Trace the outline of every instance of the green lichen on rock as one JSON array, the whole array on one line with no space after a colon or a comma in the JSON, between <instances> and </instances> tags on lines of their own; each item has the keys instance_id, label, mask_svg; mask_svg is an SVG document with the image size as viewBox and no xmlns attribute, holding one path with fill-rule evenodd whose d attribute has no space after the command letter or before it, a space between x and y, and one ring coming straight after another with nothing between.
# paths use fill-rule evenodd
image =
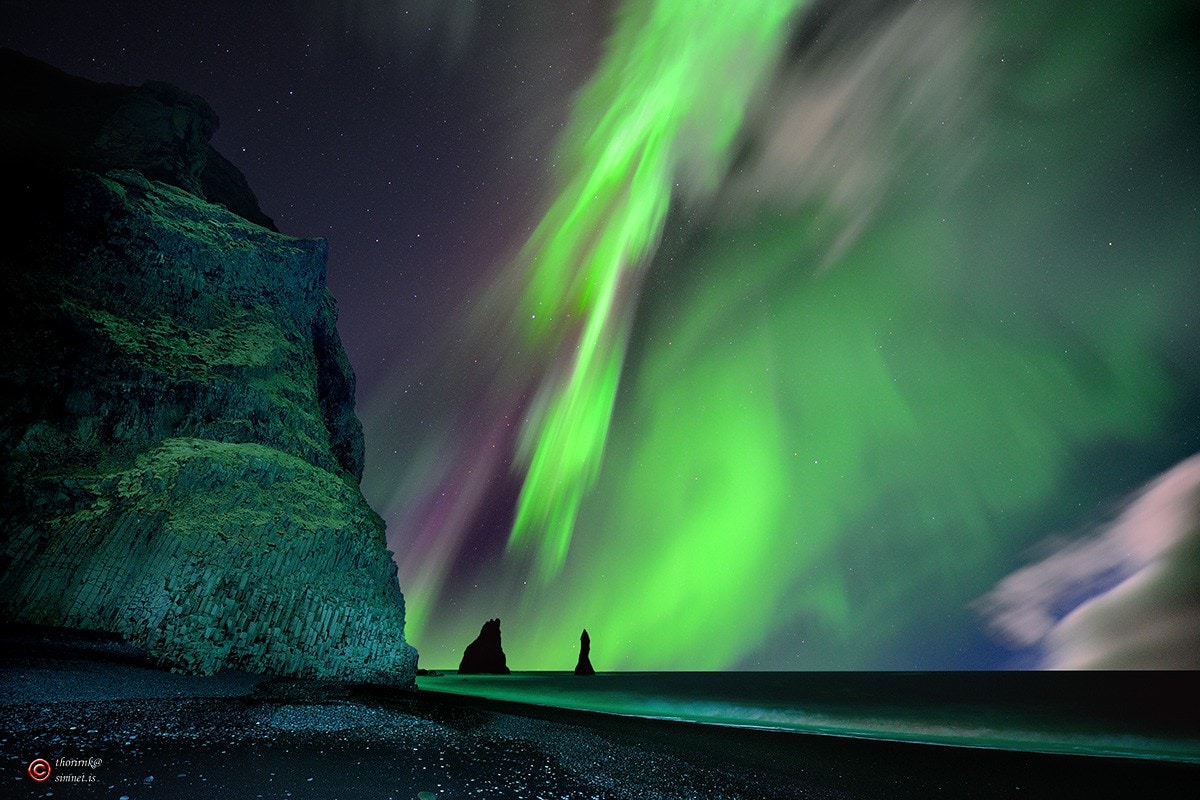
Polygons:
<instances>
[{"instance_id":1,"label":"green lichen on rock","mask_svg":"<svg viewBox=\"0 0 1200 800\"><path fill-rule=\"evenodd\" d=\"M34 340L10 351L16 381L10 414L18 419L42 416L57 431L36 428L37 437L57 436L61 448L81 459L97 459L118 465L165 438L181 436L268 444L329 470L361 476L361 429L356 418L322 396L322 375L349 369L318 349L340 351L325 283L325 242L295 239L262 228L170 186L149 183L137 173L115 172L105 176L73 171L61 177L59 187L75 205L51 233L51 242L38 241L7 277L9 297L21 303L14 310L16 332ZM66 402L65 415L44 415L47 404ZM13 446L17 459L32 451L24 440ZM340 383L352 399L352 375Z\"/></svg>"},{"instance_id":2,"label":"green lichen on rock","mask_svg":"<svg viewBox=\"0 0 1200 800\"><path fill-rule=\"evenodd\" d=\"M50 158L6 172L5 191L23 201L0 225L7 245L0 253L0 400L0 620L116 631L172 667L205 674L226 667L412 686L416 653L404 640L404 607L381 521L361 497L362 433L353 409L354 377L336 331L336 305L325 285L326 246L322 240L287 237L202 197L197 156L179 155L177 181L147 179L174 163L157 151L143 159L127 156L136 169L80 170L77 158ZM200 100L159 87L139 98L131 118L150 117L193 132L206 129ZM109 158L141 151L112 132L131 124L129 116L94 127ZM158 113L153 102L182 98L178 106Z\"/></svg>"},{"instance_id":3,"label":"green lichen on rock","mask_svg":"<svg viewBox=\"0 0 1200 800\"><path fill-rule=\"evenodd\" d=\"M6 580L9 602L21 608L36 607L38 623L115 631L146 647L161 660L180 669L207 674L224 667L389 683L415 669L415 654L403 642L403 604L391 560L380 556L382 523L365 504L353 483L278 450L253 443L223 443L200 439L172 439L137 458L132 468L118 473L74 477L58 481L72 498L11 537L9 572L22 580Z\"/></svg>"}]
</instances>

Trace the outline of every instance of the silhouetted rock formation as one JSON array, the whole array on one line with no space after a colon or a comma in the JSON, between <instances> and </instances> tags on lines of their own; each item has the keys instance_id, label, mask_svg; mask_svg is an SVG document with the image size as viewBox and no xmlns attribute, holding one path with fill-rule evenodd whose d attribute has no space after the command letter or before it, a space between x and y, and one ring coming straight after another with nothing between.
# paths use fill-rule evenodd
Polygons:
<instances>
[{"instance_id":1,"label":"silhouetted rock formation","mask_svg":"<svg viewBox=\"0 0 1200 800\"><path fill-rule=\"evenodd\" d=\"M595 671L590 662L590 638L585 628L581 635L581 641L579 659L574 671L575 675L595 675Z\"/></svg>"},{"instance_id":2,"label":"silhouetted rock formation","mask_svg":"<svg viewBox=\"0 0 1200 800\"><path fill-rule=\"evenodd\" d=\"M510 671L506 664L506 658L501 645L500 619L491 619L484 624L478 636L466 648L458 670L459 674L509 674Z\"/></svg>"},{"instance_id":3,"label":"silhouetted rock formation","mask_svg":"<svg viewBox=\"0 0 1200 800\"><path fill-rule=\"evenodd\" d=\"M206 143L217 120L202 100L160 83L134 88L93 84L7 51L0 53L0 191L14 209L0 221L0 517L0 621L116 632L170 667L205 674L225 668L412 686L417 654L404 640L404 606L381 520L361 495L362 435L353 407L354 377L336 332L336 304L325 286L326 244L320 239L295 239L270 230L243 178Z\"/></svg>"},{"instance_id":4,"label":"silhouetted rock formation","mask_svg":"<svg viewBox=\"0 0 1200 800\"><path fill-rule=\"evenodd\" d=\"M165 182L201 199L221 205L249 221L275 231L274 222L262 212L242 173L208 143L220 124L217 115L204 100L169 84L150 80L138 87L97 83L65 73L49 65L7 49L0 49L0 72L5 78L0 87L0 105L5 111L6 124L0 127L0 157L6 170L44 175L49 168L81 169L101 174L116 169L136 170L149 180Z\"/></svg>"}]
</instances>

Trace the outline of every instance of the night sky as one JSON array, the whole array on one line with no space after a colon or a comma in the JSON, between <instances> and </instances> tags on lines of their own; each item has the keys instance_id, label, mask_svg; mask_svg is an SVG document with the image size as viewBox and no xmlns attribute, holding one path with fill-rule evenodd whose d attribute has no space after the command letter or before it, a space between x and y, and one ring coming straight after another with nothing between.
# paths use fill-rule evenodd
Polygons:
<instances>
[{"instance_id":1,"label":"night sky","mask_svg":"<svg viewBox=\"0 0 1200 800\"><path fill-rule=\"evenodd\" d=\"M161 79L206 98L222 120L213 144L241 169L281 232L330 241L329 283L340 305L339 331L354 367L368 451L364 493L386 520L408 607L408 635L427 667L453 667L483 621L499 615L511 668L571 669L586 626L596 669L906 669L1200 665L1200 461L1200 264L1200 17L1195 3L748 0L729 4L674 0L607 2L328 1L171 3L0 0L0 43L92 80L128 84Z\"/></svg>"}]
</instances>

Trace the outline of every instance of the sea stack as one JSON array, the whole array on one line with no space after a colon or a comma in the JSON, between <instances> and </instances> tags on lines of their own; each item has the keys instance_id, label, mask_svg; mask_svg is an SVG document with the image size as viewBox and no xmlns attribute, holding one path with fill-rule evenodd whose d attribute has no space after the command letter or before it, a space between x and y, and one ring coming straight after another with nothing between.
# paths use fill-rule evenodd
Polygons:
<instances>
[{"instance_id":1,"label":"sea stack","mask_svg":"<svg viewBox=\"0 0 1200 800\"><path fill-rule=\"evenodd\" d=\"M483 625L479 634L466 648L458 670L459 674L510 674L501 644L500 620L496 618L488 621Z\"/></svg>"},{"instance_id":2,"label":"sea stack","mask_svg":"<svg viewBox=\"0 0 1200 800\"><path fill-rule=\"evenodd\" d=\"M574 671L575 675L596 675L595 671L591 664L589 656L590 652L590 638L585 628L582 632L580 640L580 652L578 661Z\"/></svg>"}]
</instances>

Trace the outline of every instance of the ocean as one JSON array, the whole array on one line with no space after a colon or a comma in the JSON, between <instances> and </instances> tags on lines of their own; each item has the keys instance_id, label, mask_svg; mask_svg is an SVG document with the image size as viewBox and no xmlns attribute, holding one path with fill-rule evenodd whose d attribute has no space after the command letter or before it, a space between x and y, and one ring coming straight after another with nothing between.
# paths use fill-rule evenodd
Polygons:
<instances>
[{"instance_id":1,"label":"ocean","mask_svg":"<svg viewBox=\"0 0 1200 800\"><path fill-rule=\"evenodd\" d=\"M416 678L420 691L614 715L789 732L965 747L1200 763L1200 672L621 672L582 677L569 672L515 672L510 675L462 675L451 671Z\"/></svg>"}]
</instances>

